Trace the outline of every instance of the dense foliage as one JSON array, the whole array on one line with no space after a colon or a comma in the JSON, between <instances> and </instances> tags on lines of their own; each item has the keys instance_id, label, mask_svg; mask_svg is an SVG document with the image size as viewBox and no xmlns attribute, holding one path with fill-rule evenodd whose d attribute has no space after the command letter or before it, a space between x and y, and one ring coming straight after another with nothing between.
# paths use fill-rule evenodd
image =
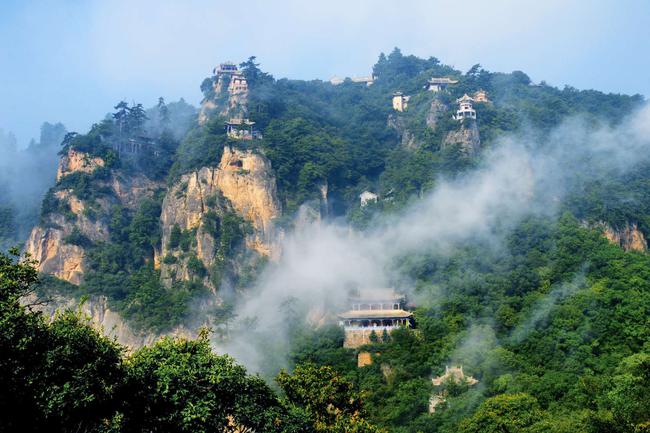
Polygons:
<instances>
[{"instance_id":1,"label":"dense foliage","mask_svg":"<svg viewBox=\"0 0 650 433\"><path fill-rule=\"evenodd\" d=\"M416 296L422 304L415 312L417 330L393 332L388 342L365 348L374 354L374 365L357 369L353 353L341 348L341 340L323 335L298 340L293 360L334 366L365 392L371 420L393 432L477 431L627 432L640 431L649 419L647 400L650 382L650 257L642 253L626 252L606 240L597 232L584 228L567 213L559 222L535 218L524 222L508 239L508 250L496 255L486 246L469 245L450 258L431 256L410 257L404 271L416 279ZM448 363L459 364L479 381L479 385L462 387L448 393L447 402L432 415L428 413L429 398L437 391L430 379L442 373Z\"/></svg>"},{"instance_id":2,"label":"dense foliage","mask_svg":"<svg viewBox=\"0 0 650 433\"><path fill-rule=\"evenodd\" d=\"M20 304L20 299L29 294L38 278L30 260L18 260L17 251L10 255L0 254L0 428L4 432L38 432L46 430L65 432L139 432L255 431L296 433L316 431L339 433L379 431L366 422L356 408L359 404L350 384L330 370L307 367L292 374L282 373L277 380L287 392L283 398L276 395L260 377L249 375L229 357L214 354L209 343L207 330L195 341L166 338L126 356L124 349L88 325L86 319L71 311L62 313L49 322L40 314ZM329 384L340 382L339 386L321 389L318 397L310 395L314 388ZM336 412L332 412L330 401L337 401ZM332 413L325 419L321 418L323 413ZM345 394L339 393L339 388L347 390Z\"/></svg>"},{"instance_id":3,"label":"dense foliage","mask_svg":"<svg viewBox=\"0 0 650 433\"><path fill-rule=\"evenodd\" d=\"M113 429L127 431L222 431L232 420L259 431L373 432L379 427L391 432L646 432L650 421L650 255L626 251L604 239L593 225L603 223L617 229L636 225L647 239L650 234L650 173L644 164L623 175L577 173L560 207L562 218L532 217L518 224L499 248L477 242L460 245L450 254L420 253L400 257L395 270L414 287L416 330L399 329L362 349L372 354L373 364L358 369L355 351L342 349L342 332L337 326L291 330L293 373L281 372L276 381L284 393L280 398L228 358L212 354L206 335L195 341L164 340L125 358L120 347L89 330L75 315L65 314L50 324L19 306L14 295L3 306L3 396L7 403L32 408L37 417L19 422L47 423L71 430ZM54 213L71 222L77 217L54 193L65 189L86 202L89 217L109 220L109 240L99 242L73 230L64 241L85 248L89 268L80 287L49 280L42 285L76 295L107 295L117 310L139 328L160 331L189 320L191 301L206 293L203 279L229 276L236 286L254 279L230 264L250 228L234 212L207 212L200 226L215 238L215 269L207 269L196 255L195 231L172 226L165 265L185 261L191 278L166 288L153 264L154 252L160 245L161 195L142 201L134 210L114 205L106 215L94 215L101 200L112 200L107 183L116 172L172 183L191 170L217 164L225 145L260 149L271 160L287 219L304 203L318 202L323 217L345 217L354 228L365 230L377 215L396 211L434 187L440 177L458 177L480 163L482 157L445 142L447 135L462 128L450 115L457 97L484 89L492 102L475 104L482 149L491 147L506 133L523 133L543 139L568 116L581 116L588 125L618 124L643 102L643 98L535 84L522 72L492 73L476 65L464 74L433 59L405 56L397 48L387 56L382 54L373 69L375 80L371 87L348 80L338 85L319 81L277 80L259 69L254 56L240 66L249 83L248 113L265 138L246 143L227 138L222 124L227 118L217 109L204 125L189 126L195 112L180 102L175 111L163 101L150 110L120 102L115 112L84 135L67 134L62 150L75 149L103 159L106 166L93 172L69 175L46 195L41 214L46 225ZM16 264L4 257L3 283L27 289L36 277L28 264ZM448 364L462 365L479 383L431 383ZM459 83L438 94L422 90L431 76L452 76ZM0 206L0 240L15 228L16 216ZM407 112L395 113L389 101L395 90L411 96ZM201 86L207 101L225 104L209 77ZM360 207L358 194L366 190L377 192L381 200ZM232 306L224 303L215 323L232 320ZM431 396L443 395L445 401L429 413ZM165 126L174 115L187 130ZM5 426L18 429L18 421L7 418Z\"/></svg>"}]
</instances>

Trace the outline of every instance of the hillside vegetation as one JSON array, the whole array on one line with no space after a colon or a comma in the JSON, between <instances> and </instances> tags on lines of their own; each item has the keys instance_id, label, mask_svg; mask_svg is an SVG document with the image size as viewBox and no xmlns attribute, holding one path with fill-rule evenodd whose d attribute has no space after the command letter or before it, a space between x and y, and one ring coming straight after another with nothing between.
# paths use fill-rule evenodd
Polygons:
<instances>
[{"instance_id":1,"label":"hillside vegetation","mask_svg":"<svg viewBox=\"0 0 650 433\"><path fill-rule=\"evenodd\" d=\"M289 371L279 372L270 352L267 370L273 372L278 392L226 356L212 354L209 338L227 342L237 303L247 296L270 259L250 251L251 225L224 196L211 196L197 228L162 227L160 219L165 195L188 188L180 180L204 167L217 167L226 148L262 155L269 160L282 216L273 222L290 234L300 211L311 207L322 221L338 221L369 237L385 217L398 215L446 179L461 180L484 163L487 154L507 137L523 137L533 155L549 155L558 130L568 121L578 121L584 129L617 128L644 105L643 97L534 84L524 72L494 73L477 65L463 73L433 58L421 59L395 50L373 65L374 84L277 79L261 70L253 57L239 66L248 82L247 114L264 138L246 141L229 138L223 127L230 114L222 111L212 76L201 85L206 99L218 107L199 125L196 110L182 101L145 110L141 105L118 104L113 114L92 127L88 134L66 134L60 154L77 151L104 161L98 169L63 176L44 197L40 221L44 228L99 222L107 233L94 239L80 229L66 231L65 244L82 248L86 267L80 284L70 284L47 275L38 280L31 263L0 255L1 406L12 408L0 416L0 430L39 431L45 426L62 431L219 431L234 423L259 432L555 432L638 432L650 430L650 258L645 250L650 232L650 164L643 156L631 170L617 171L591 160L588 143L573 161L579 161L562 196L552 198L557 211L528 216L511 227L499 220L493 229L498 242L471 239L446 252L405 253L393 263L396 285L409 286L416 328L398 330L357 350L343 349L343 331L331 322L315 328L289 315ZM197 302L212 296L221 302L206 306L208 321L218 330L216 338L203 331L197 340L165 339L131 353L95 331L74 313L61 314L51 323L17 303L28 290L75 297L102 296L136 329L161 333L192 321ZM458 97L485 90L490 101L475 103L480 142L475 153L451 139L467 125L452 118ZM149 190L128 206L111 185L137 177ZM431 379L444 373L446 365L459 365L479 383L449 382L434 387ZM0 203L0 240L9 239L16 223L16 212ZM202 230L208 233L215 259L209 267L197 257ZM440 94L424 90L428 80L433 77L451 77L459 81ZM410 96L406 112L393 111L390 98L398 91ZM61 196L63 190L84 202L85 210L76 214ZM163 269L186 270L186 278L164 280ZM371 353L372 365L356 367L359 350ZM364 191L376 192L378 200L362 206L358 195ZM164 230L169 229L168 255L160 258ZM444 395L444 402L429 410L433 395ZM33 417L17 418L18 409L31 408ZM623 238L632 231L638 243L633 247ZM565 143L576 147L580 136ZM237 176L251 175L240 167Z\"/></svg>"}]
</instances>

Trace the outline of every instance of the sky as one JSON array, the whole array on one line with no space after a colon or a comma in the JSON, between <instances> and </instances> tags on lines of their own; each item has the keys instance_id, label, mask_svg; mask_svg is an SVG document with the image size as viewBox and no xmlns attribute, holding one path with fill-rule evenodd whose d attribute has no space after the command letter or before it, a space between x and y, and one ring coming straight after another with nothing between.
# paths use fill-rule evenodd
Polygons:
<instances>
[{"instance_id":1,"label":"sky","mask_svg":"<svg viewBox=\"0 0 650 433\"><path fill-rule=\"evenodd\" d=\"M254 54L263 68L278 78L327 79L333 76L368 75L380 52L390 52L396 45L404 53L427 57L431 56L466 72L475 62L492 71L524 70L535 82L543 80L557 86L571 85L580 89L592 88L608 92L650 95L650 0L488 0L362 0L276 1L250 0L243 2L212 0L58 0L0 0L0 129L14 132L21 147L38 134L42 121L63 122L69 130L83 132L100 119L121 99L153 106L160 95L170 102L182 97L196 106L201 99L199 85L217 63L227 60L239 62Z\"/></svg>"}]
</instances>

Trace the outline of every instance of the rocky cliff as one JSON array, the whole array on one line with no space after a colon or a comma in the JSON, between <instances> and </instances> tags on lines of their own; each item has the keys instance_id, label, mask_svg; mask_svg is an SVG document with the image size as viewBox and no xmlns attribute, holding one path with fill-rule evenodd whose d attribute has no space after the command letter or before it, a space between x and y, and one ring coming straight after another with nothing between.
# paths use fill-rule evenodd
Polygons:
<instances>
[{"instance_id":1,"label":"rocky cliff","mask_svg":"<svg viewBox=\"0 0 650 433\"><path fill-rule=\"evenodd\" d=\"M398 135L401 146L407 149L412 150L417 149L420 145L412 131L409 130L406 121L404 117L396 114L389 115L387 125L391 128L396 130Z\"/></svg>"},{"instance_id":2,"label":"rocky cliff","mask_svg":"<svg viewBox=\"0 0 650 433\"><path fill-rule=\"evenodd\" d=\"M211 115L215 113L221 116L228 117L246 117L248 100L248 90L234 89L229 86L230 77L221 75L223 76L213 77L213 91L211 95L202 100L198 118L199 125L204 125L209 120Z\"/></svg>"},{"instance_id":3,"label":"rocky cliff","mask_svg":"<svg viewBox=\"0 0 650 433\"><path fill-rule=\"evenodd\" d=\"M109 232L107 216L112 206L120 205L133 210L144 196L151 196L162 185L139 175L126 177L117 172L112 172L104 179L96 180L92 187L106 192L91 201L81 200L72 189L64 189L58 185L51 193L52 198L49 206L56 207L46 212L41 224L33 228L24 248L38 263L37 269L41 272L50 274L74 284L79 284L82 280L85 267L84 261L85 255L84 241L96 242L108 240ZM82 152L71 150L61 158L57 172L57 182L61 182L66 176L76 172L91 174L98 168L106 166L102 158L92 157Z\"/></svg>"},{"instance_id":4,"label":"rocky cliff","mask_svg":"<svg viewBox=\"0 0 650 433\"><path fill-rule=\"evenodd\" d=\"M616 229L607 223L600 221L595 226L602 231L604 237L614 244L618 245L626 251L631 251L646 252L648 248L647 242L642 232L638 228L637 223L626 223L622 228Z\"/></svg>"},{"instance_id":5,"label":"rocky cliff","mask_svg":"<svg viewBox=\"0 0 650 433\"><path fill-rule=\"evenodd\" d=\"M165 333L140 332L135 330L116 312L110 308L107 298L103 296L92 296L82 301L69 297L56 294L40 298L33 294L23 301L27 304L32 304L48 318L53 318L60 312L66 310L78 311L83 317L87 318L89 324L110 338L114 338L121 344L131 349L136 349L145 345L150 345L159 338L165 335L183 336L189 338L194 338L196 334L184 327L178 327Z\"/></svg>"},{"instance_id":6,"label":"rocky cliff","mask_svg":"<svg viewBox=\"0 0 650 433\"><path fill-rule=\"evenodd\" d=\"M432 101L428 111L426 115L426 124L430 129L435 130L437 126L439 120L442 115L447 112L447 108L444 103L437 98L434 98Z\"/></svg>"},{"instance_id":7,"label":"rocky cliff","mask_svg":"<svg viewBox=\"0 0 650 433\"><path fill-rule=\"evenodd\" d=\"M245 242L247 249L268 257L276 257L278 253L276 231L273 221L282 214L277 195L275 179L272 174L270 163L264 156L250 150L239 150L226 146L218 167L204 167L196 171L183 175L171 188L163 201L161 217L162 236L161 251L162 260L161 276L168 284L175 280L188 280L190 276L188 261L192 255L185 254L173 241L174 229L183 236L191 236L192 251L208 271L214 266L219 256L217 233L229 213L236 213L251 225L252 231L246 235ZM210 275L206 275L202 283L215 289L219 282L210 281Z\"/></svg>"},{"instance_id":8,"label":"rocky cliff","mask_svg":"<svg viewBox=\"0 0 650 433\"><path fill-rule=\"evenodd\" d=\"M104 160L98 157L92 157L85 153L70 149L67 154L62 157L59 162L56 179L58 181L65 176L75 172L91 173L95 171L96 169L105 165Z\"/></svg>"},{"instance_id":9,"label":"rocky cliff","mask_svg":"<svg viewBox=\"0 0 650 433\"><path fill-rule=\"evenodd\" d=\"M443 141L443 147L454 145L459 145L462 151L469 156L475 155L479 149L481 144L478 126L475 120L468 120L463 121L457 130L449 132Z\"/></svg>"},{"instance_id":10,"label":"rocky cliff","mask_svg":"<svg viewBox=\"0 0 650 433\"><path fill-rule=\"evenodd\" d=\"M225 196L242 216L253 224L254 233L247 241L250 247L262 254L268 256L273 256L277 254L276 234L274 225L275 219L281 215L281 208L277 195L277 190L275 178L272 173L270 162L266 157L250 150L242 151L226 147L223 154L216 176L216 183Z\"/></svg>"}]
</instances>

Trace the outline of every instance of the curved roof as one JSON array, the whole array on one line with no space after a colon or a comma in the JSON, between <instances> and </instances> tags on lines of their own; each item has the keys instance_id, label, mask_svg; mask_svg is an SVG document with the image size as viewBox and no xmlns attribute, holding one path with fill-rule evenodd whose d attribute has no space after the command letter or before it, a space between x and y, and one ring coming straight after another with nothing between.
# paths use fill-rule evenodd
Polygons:
<instances>
[{"instance_id":1,"label":"curved roof","mask_svg":"<svg viewBox=\"0 0 650 433\"><path fill-rule=\"evenodd\" d=\"M390 318L408 318L412 317L412 313L401 309L399 310L353 310L337 315L341 318L346 319L375 319Z\"/></svg>"},{"instance_id":2,"label":"curved roof","mask_svg":"<svg viewBox=\"0 0 650 433\"><path fill-rule=\"evenodd\" d=\"M404 296L396 292L391 288L376 288L372 289L361 289L358 294L350 295L350 300L356 301L367 302L390 301L395 301L400 300L404 298Z\"/></svg>"}]
</instances>

